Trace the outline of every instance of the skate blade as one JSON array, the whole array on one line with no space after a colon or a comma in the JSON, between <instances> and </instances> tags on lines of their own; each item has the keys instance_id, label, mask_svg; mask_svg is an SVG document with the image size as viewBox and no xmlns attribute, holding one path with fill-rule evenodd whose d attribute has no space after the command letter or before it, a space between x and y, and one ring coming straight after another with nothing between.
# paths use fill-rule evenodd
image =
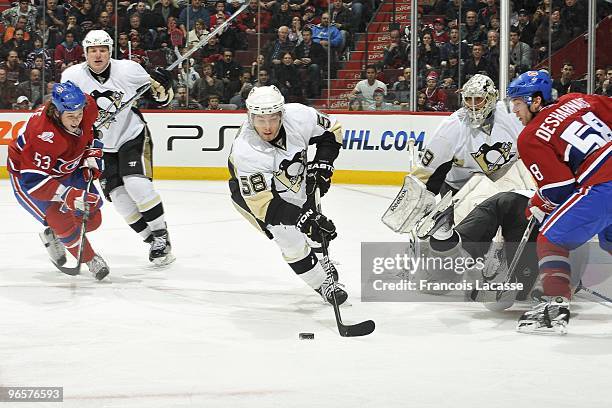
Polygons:
<instances>
[{"instance_id":1,"label":"skate blade","mask_svg":"<svg viewBox=\"0 0 612 408\"><path fill-rule=\"evenodd\" d=\"M567 335L567 323L563 322L563 323L558 322L552 324L552 327L543 326L538 324L519 324L516 329L519 333L531 334L546 335Z\"/></svg>"},{"instance_id":2,"label":"skate blade","mask_svg":"<svg viewBox=\"0 0 612 408\"><path fill-rule=\"evenodd\" d=\"M176 258L171 252L164 257L162 258L156 258L151 261L154 265L160 267L169 265L175 261L177 259Z\"/></svg>"}]
</instances>

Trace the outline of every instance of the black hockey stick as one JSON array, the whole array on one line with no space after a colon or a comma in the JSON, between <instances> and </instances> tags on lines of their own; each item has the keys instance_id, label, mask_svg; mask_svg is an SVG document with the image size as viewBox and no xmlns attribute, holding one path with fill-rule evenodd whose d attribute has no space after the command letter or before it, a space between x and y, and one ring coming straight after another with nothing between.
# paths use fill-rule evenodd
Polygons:
<instances>
[{"instance_id":1,"label":"black hockey stick","mask_svg":"<svg viewBox=\"0 0 612 408\"><path fill-rule=\"evenodd\" d=\"M534 228L536 224L536 217L532 216L530 218L524 233L518 246L515 253L511 263L509 267L506 279L504 283L504 287L508 285L515 276L515 270L517 266L525 247ZM499 301L504 293L508 291L505 290L498 290L496 294L496 300Z\"/></svg>"},{"instance_id":2,"label":"black hockey stick","mask_svg":"<svg viewBox=\"0 0 612 408\"><path fill-rule=\"evenodd\" d=\"M343 337L353 337L369 335L375 330L375 322L371 320L364 321L354 325L347 325L343 324L338 303L336 298L335 289L336 282L332 279L333 290L332 291L332 298L333 300L332 304L339 333ZM328 249L328 243L324 235L322 239L323 263L327 274L331 275L328 266L330 263ZM315 191L315 200L317 211L321 214L320 192L318 188Z\"/></svg>"},{"instance_id":3,"label":"black hockey stick","mask_svg":"<svg viewBox=\"0 0 612 408\"><path fill-rule=\"evenodd\" d=\"M52 261L53 263L62 273L73 276L79 275L82 263L85 235L88 220L89 216L89 205L85 202L85 210L83 214L81 226L79 245L79 249L77 259L77 265L71 268L62 266ZM86 189L86 193L89 193L91 187L93 183L93 176L88 182Z\"/></svg>"},{"instance_id":4,"label":"black hockey stick","mask_svg":"<svg viewBox=\"0 0 612 408\"><path fill-rule=\"evenodd\" d=\"M590 294L604 301L612 303L612 299L590 288L583 286L582 281L580 281L577 288L576 289L575 293L579 292L580 290L584 290L585 292Z\"/></svg>"}]
</instances>

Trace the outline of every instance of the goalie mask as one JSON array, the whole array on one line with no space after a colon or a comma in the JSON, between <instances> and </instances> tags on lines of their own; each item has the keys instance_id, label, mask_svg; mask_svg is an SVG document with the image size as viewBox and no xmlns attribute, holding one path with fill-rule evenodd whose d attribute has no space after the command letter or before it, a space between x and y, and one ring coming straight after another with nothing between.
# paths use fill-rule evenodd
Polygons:
<instances>
[{"instance_id":1,"label":"goalie mask","mask_svg":"<svg viewBox=\"0 0 612 408\"><path fill-rule=\"evenodd\" d=\"M480 74L476 74L466 82L461 91L462 105L466 110L471 128L476 128L480 127L493 111L498 98L498 92L493 82L488 76Z\"/></svg>"}]
</instances>

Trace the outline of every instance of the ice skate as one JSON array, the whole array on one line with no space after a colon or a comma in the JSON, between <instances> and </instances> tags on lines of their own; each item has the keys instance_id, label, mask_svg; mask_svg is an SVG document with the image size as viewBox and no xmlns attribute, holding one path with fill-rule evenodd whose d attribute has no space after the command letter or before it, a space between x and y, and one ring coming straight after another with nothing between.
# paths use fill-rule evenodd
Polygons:
<instances>
[{"instance_id":1,"label":"ice skate","mask_svg":"<svg viewBox=\"0 0 612 408\"><path fill-rule=\"evenodd\" d=\"M416 226L416 234L419 239L425 239L433 235L437 231L442 228L449 230L451 230L454 224L454 206L452 193L448 192L439 203L436 204L432 211L419 221Z\"/></svg>"},{"instance_id":2,"label":"ice skate","mask_svg":"<svg viewBox=\"0 0 612 408\"><path fill-rule=\"evenodd\" d=\"M530 311L525 312L520 318L517 327L517 331L524 333L567 334L567 325L570 318L569 301L566 297L559 296L553 297L543 297L541 302Z\"/></svg>"},{"instance_id":3,"label":"ice skate","mask_svg":"<svg viewBox=\"0 0 612 408\"><path fill-rule=\"evenodd\" d=\"M175 261L175 256L171 252L171 245L168 232L165 228L161 230L153 231L152 234L152 238L150 242L151 245L149 255L149 260L156 265L160 266L167 265Z\"/></svg>"},{"instance_id":4,"label":"ice skate","mask_svg":"<svg viewBox=\"0 0 612 408\"><path fill-rule=\"evenodd\" d=\"M101 280L105 278L109 273L109 267L101 256L96 254L90 261L86 262L87 267L88 266L89 270L94 276L97 280Z\"/></svg>"},{"instance_id":5,"label":"ice skate","mask_svg":"<svg viewBox=\"0 0 612 408\"><path fill-rule=\"evenodd\" d=\"M316 291L318 293L322 296L323 300L333 305L333 295L335 291L335 296L337 305L341 305L347 300L348 296L347 292L343 288L341 284L336 283L333 280L333 276L328 274L328 275L324 281L321 285Z\"/></svg>"},{"instance_id":6,"label":"ice skate","mask_svg":"<svg viewBox=\"0 0 612 408\"><path fill-rule=\"evenodd\" d=\"M63 266L67 261L65 248L63 244L55 234L53 230L48 226L43 232L39 233L40 238L44 245L52 261L59 266Z\"/></svg>"}]
</instances>

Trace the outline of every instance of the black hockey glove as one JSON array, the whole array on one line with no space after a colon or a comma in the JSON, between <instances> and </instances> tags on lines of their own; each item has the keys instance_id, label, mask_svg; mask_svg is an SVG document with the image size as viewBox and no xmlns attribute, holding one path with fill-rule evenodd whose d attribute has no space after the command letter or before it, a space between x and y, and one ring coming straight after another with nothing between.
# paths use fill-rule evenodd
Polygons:
<instances>
[{"instance_id":1,"label":"black hockey glove","mask_svg":"<svg viewBox=\"0 0 612 408\"><path fill-rule=\"evenodd\" d=\"M166 89L168 89L172 84L172 77L171 72L165 69L158 67L150 74L150 75L152 79L156 81L162 86Z\"/></svg>"},{"instance_id":2,"label":"black hockey glove","mask_svg":"<svg viewBox=\"0 0 612 408\"><path fill-rule=\"evenodd\" d=\"M316 242L322 243L324 237L328 242L337 237L336 228L332 221L330 220L310 206L305 206L302 210L296 226L299 230L308 236L312 240Z\"/></svg>"},{"instance_id":3,"label":"black hockey glove","mask_svg":"<svg viewBox=\"0 0 612 408\"><path fill-rule=\"evenodd\" d=\"M325 195L329 189L331 184L331 179L334 169L333 165L328 160L315 160L307 164L306 185L306 192L308 196L313 196L317 187L319 188L321 197Z\"/></svg>"}]
</instances>

